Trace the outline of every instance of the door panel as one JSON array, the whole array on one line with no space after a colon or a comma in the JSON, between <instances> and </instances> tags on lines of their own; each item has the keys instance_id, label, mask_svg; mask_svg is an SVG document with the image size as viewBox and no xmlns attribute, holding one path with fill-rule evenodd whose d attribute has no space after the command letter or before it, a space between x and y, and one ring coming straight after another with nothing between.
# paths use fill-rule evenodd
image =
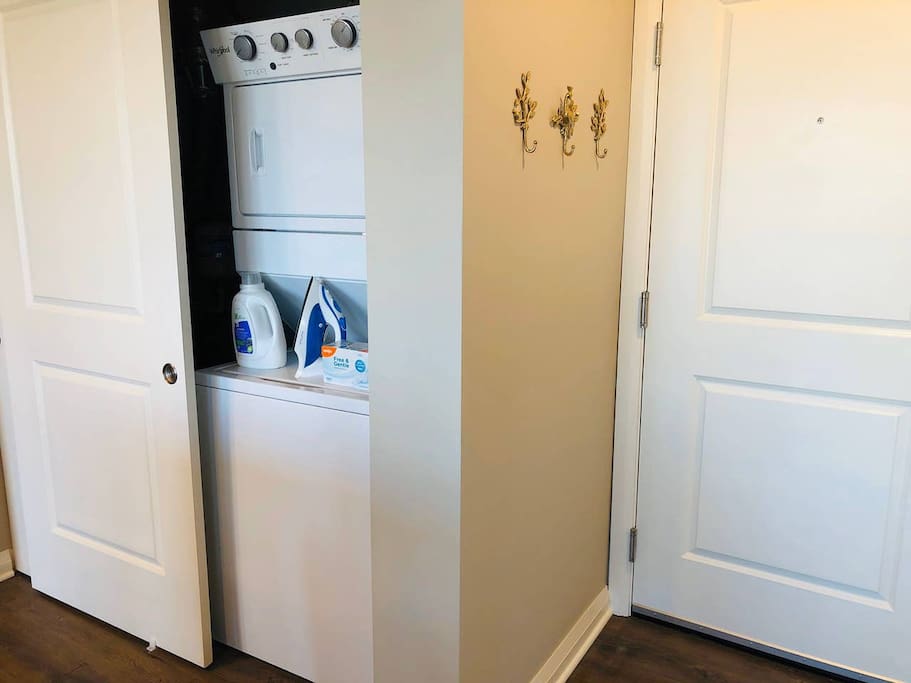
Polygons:
<instances>
[{"instance_id":1,"label":"door panel","mask_svg":"<svg viewBox=\"0 0 911 683\"><path fill-rule=\"evenodd\" d=\"M53 532L93 546L125 560L158 567L157 516L153 504L158 496L153 494L154 446L151 442L150 394L148 385L36 363L38 410L50 499ZM76 404L84 404L84 408L73 410Z\"/></svg>"},{"instance_id":2,"label":"door panel","mask_svg":"<svg viewBox=\"0 0 911 683\"><path fill-rule=\"evenodd\" d=\"M716 59L718 110L711 135L717 147L710 176L714 176L710 240L714 239L714 278L710 299L712 307L751 310L779 315L788 313L911 322L911 310L906 293L911 290L911 272L904 258L911 250L911 234L904 218L911 209L911 167L906 161L907 95L894 80L906 57L900 29L885 18L901 15L900 3L879 3L877 8L863 12L849 2L799 2L790 10L771 0L756 0L740 5L719 3L717 34L722 47Z\"/></svg>"},{"instance_id":3,"label":"door panel","mask_svg":"<svg viewBox=\"0 0 911 683\"><path fill-rule=\"evenodd\" d=\"M911 108L902 26L911 21L911 4L895 0L856 3L849 0L665 0L664 56L661 73L649 285L651 308L646 343L634 603L639 607L827 663L896 680L911 680L911 585L911 520L909 516L911 429L911 202L911 143L904 126Z\"/></svg>"},{"instance_id":4,"label":"door panel","mask_svg":"<svg viewBox=\"0 0 911 683\"><path fill-rule=\"evenodd\" d=\"M14 122L13 141L15 146L24 262L30 299L54 303L135 309L138 297L138 274L131 269L136 260L136 219L131 192L129 123L123 106L124 66L116 36L120 33L107 0L84 0L80 2L57 2L46 8L4 14L9 119ZM35 52L57 43L63 35L67 41L67 71L60 72L60 53L37 59ZM79 154L60 154L80 139L85 143ZM88 235L97 240L93 250L83 248ZM81 254L81 258L60 259L61 254ZM84 196L93 196L96 201L84 202Z\"/></svg>"},{"instance_id":5,"label":"door panel","mask_svg":"<svg viewBox=\"0 0 911 683\"><path fill-rule=\"evenodd\" d=\"M7 400L1 408L4 456L17 459L33 587L199 664L209 664L211 655L195 401L189 343L184 250L166 3L149 0L49 0L42 2L0 0L0 347L8 377ZM176 385L165 384L161 368L170 361L181 376Z\"/></svg>"},{"instance_id":6,"label":"door panel","mask_svg":"<svg viewBox=\"0 0 911 683\"><path fill-rule=\"evenodd\" d=\"M694 550L695 557L717 557L747 572L756 569L781 578L803 580L809 589L826 587L885 599L884 583L894 578L884 565L886 546L896 541L898 496L905 485L904 476L893 477L893 472L906 473L911 421L911 406L781 388L701 379L702 423ZM886 530L891 526L892 534L869 534L870 529Z\"/></svg>"}]
</instances>

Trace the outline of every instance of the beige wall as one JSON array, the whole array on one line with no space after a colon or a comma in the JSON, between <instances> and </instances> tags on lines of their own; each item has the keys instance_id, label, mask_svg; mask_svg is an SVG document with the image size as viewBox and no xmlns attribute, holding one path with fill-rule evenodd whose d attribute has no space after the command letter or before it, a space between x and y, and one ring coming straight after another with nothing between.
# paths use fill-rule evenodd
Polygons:
<instances>
[{"instance_id":1,"label":"beige wall","mask_svg":"<svg viewBox=\"0 0 911 683\"><path fill-rule=\"evenodd\" d=\"M371 341L372 538L375 683L527 683L606 583L611 446L632 29L633 0L573 0L568 3L520 0L366 0L362 3ZM521 71L530 69L539 110L532 131L541 144L522 172L518 133L510 113ZM575 85L581 113L575 140L577 151L561 171L559 136L546 124L567 84ZM607 157L596 170L589 124L592 102L602 86L611 99Z\"/></svg>"},{"instance_id":2,"label":"beige wall","mask_svg":"<svg viewBox=\"0 0 911 683\"><path fill-rule=\"evenodd\" d=\"M562 3L522 0L466 0L463 269L462 542L461 680L467 683L527 683L606 583L609 524L610 474L633 24L633 0L574 0ZM531 95L540 103L530 131L540 144L522 171L518 129L513 126L510 109L521 71L532 70ZM548 123L567 85L573 85L580 112L574 139L576 151L561 171L559 135ZM608 112L608 157L596 168L590 124L593 103L602 86L611 102Z\"/></svg>"},{"instance_id":3,"label":"beige wall","mask_svg":"<svg viewBox=\"0 0 911 683\"><path fill-rule=\"evenodd\" d=\"M375 683L457 683L458 677L461 349L462 132L462 0L365 0L362 4L369 283L371 379L371 489Z\"/></svg>"},{"instance_id":4,"label":"beige wall","mask_svg":"<svg viewBox=\"0 0 911 683\"><path fill-rule=\"evenodd\" d=\"M0 552L11 549L12 543L10 528L5 486L3 475L2 462L0 462Z\"/></svg>"}]
</instances>

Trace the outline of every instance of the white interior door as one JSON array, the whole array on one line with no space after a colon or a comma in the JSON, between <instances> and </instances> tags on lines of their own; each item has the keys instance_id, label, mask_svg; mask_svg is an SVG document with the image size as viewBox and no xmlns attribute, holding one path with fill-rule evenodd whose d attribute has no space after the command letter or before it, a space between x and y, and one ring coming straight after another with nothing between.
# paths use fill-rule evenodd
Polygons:
<instances>
[{"instance_id":1,"label":"white interior door","mask_svg":"<svg viewBox=\"0 0 911 683\"><path fill-rule=\"evenodd\" d=\"M183 230L180 204L167 4L156 0L0 0L0 339L8 379L3 406L3 456L17 459L33 587L201 665L210 663L211 651L195 406L188 330ZM166 362L175 365L179 381L167 384L161 370Z\"/></svg>"},{"instance_id":2,"label":"white interior door","mask_svg":"<svg viewBox=\"0 0 911 683\"><path fill-rule=\"evenodd\" d=\"M911 23L911 2L900 0L665 0L650 276L651 308L646 344L638 520L639 544L634 583L634 605L800 655L888 679L911 681L911 520L909 516L909 452L911 448L911 85L906 30Z\"/></svg>"}]
</instances>

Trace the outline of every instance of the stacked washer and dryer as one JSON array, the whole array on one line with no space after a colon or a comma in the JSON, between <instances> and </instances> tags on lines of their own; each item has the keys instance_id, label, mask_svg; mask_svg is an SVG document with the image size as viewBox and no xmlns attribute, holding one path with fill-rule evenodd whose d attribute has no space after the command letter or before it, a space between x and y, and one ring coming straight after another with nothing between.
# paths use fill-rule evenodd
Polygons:
<instances>
[{"instance_id":1,"label":"stacked washer and dryer","mask_svg":"<svg viewBox=\"0 0 911 683\"><path fill-rule=\"evenodd\" d=\"M214 639L319 683L364 683L372 680L372 646L368 422L369 400L365 394L294 380L297 361L290 352L287 367L272 371L247 371L232 363L196 372ZM292 331L311 277L326 279L360 321L362 342L366 335L366 291L364 177L359 10L358 6L205 31L202 37L216 81L224 85L236 264L237 270L262 273Z\"/></svg>"}]
</instances>

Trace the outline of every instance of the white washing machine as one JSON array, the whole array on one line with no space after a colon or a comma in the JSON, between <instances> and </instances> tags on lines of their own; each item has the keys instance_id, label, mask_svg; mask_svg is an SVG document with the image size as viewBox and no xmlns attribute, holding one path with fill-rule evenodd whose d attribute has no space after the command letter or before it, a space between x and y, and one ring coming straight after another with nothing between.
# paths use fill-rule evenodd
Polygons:
<instances>
[{"instance_id":1,"label":"white washing machine","mask_svg":"<svg viewBox=\"0 0 911 683\"><path fill-rule=\"evenodd\" d=\"M306 389L276 380L245 376L233 364L198 372L196 378L213 638L316 683L370 683L373 679L370 526L369 406L365 395Z\"/></svg>"},{"instance_id":2,"label":"white washing machine","mask_svg":"<svg viewBox=\"0 0 911 683\"><path fill-rule=\"evenodd\" d=\"M294 381L296 361L291 353L287 367L273 371L245 371L233 363L196 372L214 638L318 683L369 683L373 678L370 544L369 403L366 394L326 387L301 386ZM261 272L267 282L283 282L278 300L294 311L295 282L307 284L311 275L347 283L350 304L366 303L366 272L363 139L359 7L329 11L210 30L201 34L217 82L224 84L237 270Z\"/></svg>"}]
</instances>

